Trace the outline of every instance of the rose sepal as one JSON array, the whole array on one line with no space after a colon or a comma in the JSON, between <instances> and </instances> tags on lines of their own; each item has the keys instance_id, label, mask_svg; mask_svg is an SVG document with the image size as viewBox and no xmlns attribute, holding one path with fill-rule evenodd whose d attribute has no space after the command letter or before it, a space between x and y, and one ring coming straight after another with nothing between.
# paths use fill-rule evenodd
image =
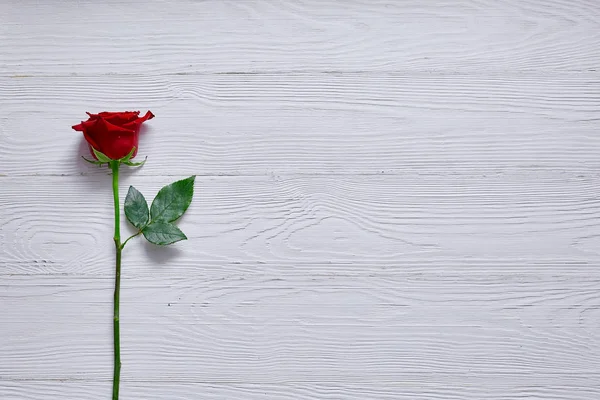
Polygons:
<instances>
[{"instance_id":1,"label":"rose sepal","mask_svg":"<svg viewBox=\"0 0 600 400\"><path fill-rule=\"evenodd\" d=\"M147 156L144 161L138 162L134 162L130 161L136 149L135 145L128 154L120 159L114 160L109 157L103 153L97 150L93 147L91 147L93 153L96 157L98 161L90 160L82 156L84 160L92 164L97 165L109 164L114 161L130 166L136 167L137 166L141 166L147 161Z\"/></svg>"},{"instance_id":2,"label":"rose sepal","mask_svg":"<svg viewBox=\"0 0 600 400\"><path fill-rule=\"evenodd\" d=\"M91 164L97 165L100 166L104 164L105 164L105 163L98 161L90 160L83 156L81 157L87 162Z\"/></svg>"},{"instance_id":3,"label":"rose sepal","mask_svg":"<svg viewBox=\"0 0 600 400\"><path fill-rule=\"evenodd\" d=\"M99 151L92 147L92 150L95 156L98 160L99 162L104 163L109 163L113 160L107 156L103 153Z\"/></svg>"},{"instance_id":4,"label":"rose sepal","mask_svg":"<svg viewBox=\"0 0 600 400\"><path fill-rule=\"evenodd\" d=\"M135 145L128 154L117 161L126 165L134 167L141 166L146 162L147 158L147 156L143 161L139 162L134 162L130 161L132 157L136 150L136 149Z\"/></svg>"},{"instance_id":5,"label":"rose sepal","mask_svg":"<svg viewBox=\"0 0 600 400\"><path fill-rule=\"evenodd\" d=\"M130 160L132 157L137 147L133 146L129 153L125 156L117 160L121 162L126 162Z\"/></svg>"},{"instance_id":6,"label":"rose sepal","mask_svg":"<svg viewBox=\"0 0 600 400\"><path fill-rule=\"evenodd\" d=\"M147 160L147 156L143 161L139 162L124 161L120 161L124 164L128 166L135 167L136 167L144 165Z\"/></svg>"}]
</instances>

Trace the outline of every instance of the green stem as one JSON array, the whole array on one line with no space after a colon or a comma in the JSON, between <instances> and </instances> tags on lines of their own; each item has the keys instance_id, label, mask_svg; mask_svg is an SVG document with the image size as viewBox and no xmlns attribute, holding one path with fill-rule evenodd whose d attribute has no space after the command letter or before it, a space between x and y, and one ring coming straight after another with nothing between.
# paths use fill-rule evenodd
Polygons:
<instances>
[{"instance_id":1,"label":"green stem","mask_svg":"<svg viewBox=\"0 0 600 400\"><path fill-rule=\"evenodd\" d=\"M116 251L116 259L115 282L113 306L113 324L114 346L114 364L113 387L113 400L119 400L120 371L121 367L120 352L120 332L119 313L120 291L121 259L122 246L120 240L120 211L118 185L120 161L111 161L110 165L112 172L112 185L114 200L114 213L115 223L114 240Z\"/></svg>"},{"instance_id":2,"label":"green stem","mask_svg":"<svg viewBox=\"0 0 600 400\"><path fill-rule=\"evenodd\" d=\"M142 233L141 229L140 231L126 239L121 245L121 249L123 249L128 241L136 237Z\"/></svg>"}]
</instances>

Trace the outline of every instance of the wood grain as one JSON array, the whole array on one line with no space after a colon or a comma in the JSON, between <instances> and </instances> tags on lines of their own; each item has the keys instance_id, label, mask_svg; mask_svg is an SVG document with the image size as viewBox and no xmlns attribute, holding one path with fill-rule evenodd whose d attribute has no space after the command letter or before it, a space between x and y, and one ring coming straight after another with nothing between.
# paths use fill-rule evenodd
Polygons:
<instances>
[{"instance_id":1,"label":"wood grain","mask_svg":"<svg viewBox=\"0 0 600 400\"><path fill-rule=\"evenodd\" d=\"M198 175L195 201L179 224L190 240L162 250L136 239L124 252L122 307L123 378L122 399L177 400L431 400L597 400L600 396L600 208L598 198L600 159L600 3L594 0L464 0L406 1L360 0L204 1L138 0L16 2L0 1L0 367L0 400L108 399L112 372L112 206L108 171L85 164L86 144L70 127L85 117L84 111L150 109L157 115L143 131L139 157L150 155L146 167L122 172L121 199L131 183L151 199L161 186L188 175Z\"/></svg>"},{"instance_id":2,"label":"wood grain","mask_svg":"<svg viewBox=\"0 0 600 400\"><path fill-rule=\"evenodd\" d=\"M600 260L598 249L600 207L596 200L597 177L549 171L520 171L493 175L427 175L417 174L341 177L217 177L197 179L194 203L179 225L190 239L172 248L161 249L135 242L126 253L127 273L161 269L182 268L179 273L200 269L219 270L225 265L238 269L235 264L255 264L258 270L298 270L307 273L323 267L328 272L338 269L350 272L355 264L373 265L378 272L407 268L471 271L485 274L507 268L513 272L570 271L577 274L594 271ZM20 178L1 178L3 190L0 199L2 222L2 272L12 274L63 273L112 274L112 228L110 178L104 169L103 176L53 177L30 177L26 186ZM172 182L172 177L145 177L124 174L122 188L134 184L150 200L162 185ZM369 271L362 265L358 271Z\"/></svg>"},{"instance_id":3,"label":"wood grain","mask_svg":"<svg viewBox=\"0 0 600 400\"><path fill-rule=\"evenodd\" d=\"M537 0L385 1L331 1L321 0L299 1L189 1L172 3L168 1L112 1L104 7L98 7L96 2L71 0L36 3L5 1L0 4L0 73L6 76L33 75L187 73L292 71L447 71L596 70L600 64L600 4L593 0Z\"/></svg>"},{"instance_id":4,"label":"wood grain","mask_svg":"<svg viewBox=\"0 0 600 400\"><path fill-rule=\"evenodd\" d=\"M328 384L239 384L138 381L123 381L121 391L124 398L155 400L173 399L177 400L202 398L208 400L256 400L260 399L281 400L308 400L334 398L340 398L352 400L428 400L435 398L458 400L479 400L483 398L493 400L501 400L521 398L532 399L553 399L596 400L600 390L595 376L584 376L539 378L534 382L527 376L523 377L515 376L511 382L503 379L484 379L476 377L462 377L458 380L451 376L438 375L436 376L421 376L417 379L406 379L400 382L369 386L360 383ZM10 382L6 385L0 387L0 395L7 400L50 400L59 397L101 400L106 398L105 394L110 392L110 383L106 381L88 381L79 380L66 382L44 381Z\"/></svg>"},{"instance_id":5,"label":"wood grain","mask_svg":"<svg viewBox=\"0 0 600 400\"><path fill-rule=\"evenodd\" d=\"M431 276L355 278L343 277L249 277L245 279L163 278L137 278L124 281L122 311L123 375L125 380L232 383L334 383L348 380L369 386L395 384L423 376L486 377L509 381L517 375L529 376L534 384L539 376L544 382L551 377L588 376L600 373L600 353L597 334L600 305L599 278L544 279L484 278L464 277L446 280ZM110 278L4 277L0 301L0 310L10 323L3 327L6 337L0 345L0 375L6 378L107 380L111 373L110 330ZM24 330L24 315L36 322L36 330Z\"/></svg>"},{"instance_id":6,"label":"wood grain","mask_svg":"<svg viewBox=\"0 0 600 400\"><path fill-rule=\"evenodd\" d=\"M89 153L81 134L69 128L86 117L85 110L150 109L158 116L149 123L141 141L140 156L149 155L151 160L137 175L164 174L168 164L168 174L231 175L242 176L276 174L392 174L418 170L427 173L445 173L449 170L478 170L489 175L508 169L548 169L590 172L600 168L600 140L596 134L600 117L600 81L597 74L523 74L515 75L442 75L348 74L183 76L154 77L130 76L0 79L0 173L6 175L73 175L98 173L98 169L78 157Z\"/></svg>"}]
</instances>

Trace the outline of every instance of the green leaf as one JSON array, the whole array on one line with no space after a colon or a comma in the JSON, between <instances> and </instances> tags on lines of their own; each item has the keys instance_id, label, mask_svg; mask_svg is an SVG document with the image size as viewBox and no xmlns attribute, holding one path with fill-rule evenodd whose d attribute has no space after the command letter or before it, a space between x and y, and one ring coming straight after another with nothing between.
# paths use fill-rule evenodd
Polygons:
<instances>
[{"instance_id":1,"label":"green leaf","mask_svg":"<svg viewBox=\"0 0 600 400\"><path fill-rule=\"evenodd\" d=\"M187 238L179 228L172 224L164 222L153 222L142 230L144 237L150 242L157 245L168 245L182 240L186 240Z\"/></svg>"},{"instance_id":2,"label":"green leaf","mask_svg":"<svg viewBox=\"0 0 600 400\"><path fill-rule=\"evenodd\" d=\"M124 206L125 214L129 222L138 229L142 229L148 224L149 218L149 212L148 205L143 195L136 189L132 186L130 186L125 201Z\"/></svg>"},{"instance_id":3,"label":"green leaf","mask_svg":"<svg viewBox=\"0 0 600 400\"><path fill-rule=\"evenodd\" d=\"M158 193L152 203L150 213L152 222L173 222L183 215L189 206L192 200L195 176L194 176L175 182L162 188Z\"/></svg>"},{"instance_id":4,"label":"green leaf","mask_svg":"<svg viewBox=\"0 0 600 400\"><path fill-rule=\"evenodd\" d=\"M108 163L113 160L111 159L107 156L101 152L92 147L92 150L99 162L100 161L102 163Z\"/></svg>"}]
</instances>

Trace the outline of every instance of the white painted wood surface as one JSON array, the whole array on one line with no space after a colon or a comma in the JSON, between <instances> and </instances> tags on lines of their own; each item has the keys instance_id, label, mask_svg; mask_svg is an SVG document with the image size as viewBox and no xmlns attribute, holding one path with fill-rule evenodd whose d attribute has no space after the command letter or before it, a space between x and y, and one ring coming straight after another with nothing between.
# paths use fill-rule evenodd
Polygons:
<instances>
[{"instance_id":1,"label":"white painted wood surface","mask_svg":"<svg viewBox=\"0 0 600 400\"><path fill-rule=\"evenodd\" d=\"M82 119L85 111L151 109L156 115L142 134L140 156L150 156L146 167L123 174L122 189L132 183L149 197L175 178L197 173L197 196L180 225L191 240L160 250L138 240L125 250L122 298L123 399L273 400L520 399L596 400L600 398L600 74L600 5L596 0L266 1L66 1L22 2L0 1L0 400L109 399L111 380L112 223L109 174L80 160L86 146L70 126Z\"/></svg>"}]
</instances>

